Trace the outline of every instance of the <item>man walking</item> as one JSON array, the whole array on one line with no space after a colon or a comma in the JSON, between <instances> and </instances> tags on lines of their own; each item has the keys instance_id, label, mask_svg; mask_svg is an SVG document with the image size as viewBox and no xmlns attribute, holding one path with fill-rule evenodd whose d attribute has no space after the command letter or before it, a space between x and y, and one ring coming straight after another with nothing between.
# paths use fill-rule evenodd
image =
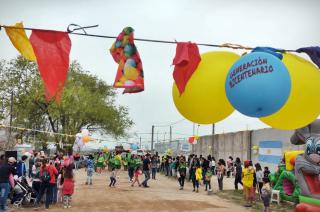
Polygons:
<instances>
[{"instance_id":1,"label":"man walking","mask_svg":"<svg viewBox=\"0 0 320 212\"><path fill-rule=\"evenodd\" d=\"M145 180L142 183L142 184L145 188L150 187L147 184L147 183L150 178L150 165L151 163L150 158L150 154L146 154L146 157L143 162L143 172L145 176Z\"/></svg>"}]
</instances>

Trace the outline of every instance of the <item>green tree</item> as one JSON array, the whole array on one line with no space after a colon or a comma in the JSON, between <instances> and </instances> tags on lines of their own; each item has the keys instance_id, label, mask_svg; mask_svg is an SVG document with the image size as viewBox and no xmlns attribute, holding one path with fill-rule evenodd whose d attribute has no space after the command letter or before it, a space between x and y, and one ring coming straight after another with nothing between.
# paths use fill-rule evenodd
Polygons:
<instances>
[{"instance_id":1,"label":"green tree","mask_svg":"<svg viewBox=\"0 0 320 212\"><path fill-rule=\"evenodd\" d=\"M10 61L0 61L0 95L2 96L1 103L2 108L0 116L3 122L8 123L8 117L10 113L10 99L12 91L14 96L13 101L13 111L12 115L13 119L12 125L22 127L73 135L79 132L83 128L87 128L91 132L98 132L111 135L116 138L121 137L126 135L126 130L131 127L133 123L128 116L127 108L115 104L116 93L113 88L95 76L83 70L79 63L73 61L70 66L62 97L61 103L57 104L55 101L47 102L44 95L44 87L36 64L25 59L20 56ZM71 144L75 139L71 137L60 137L60 139L56 138L57 143L61 138L64 143ZM47 136L37 135L42 138Z\"/></svg>"}]
</instances>

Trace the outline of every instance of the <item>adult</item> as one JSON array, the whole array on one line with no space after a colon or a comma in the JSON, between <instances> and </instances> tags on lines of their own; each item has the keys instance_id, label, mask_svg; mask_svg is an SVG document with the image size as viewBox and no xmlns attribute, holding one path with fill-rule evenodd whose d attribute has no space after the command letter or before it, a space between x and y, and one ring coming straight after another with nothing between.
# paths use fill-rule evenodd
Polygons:
<instances>
[{"instance_id":1,"label":"adult","mask_svg":"<svg viewBox=\"0 0 320 212\"><path fill-rule=\"evenodd\" d=\"M40 169L40 174L41 184L39 194L37 197L35 206L37 210L41 206L39 205L40 201L45 193L46 193L46 195L45 208L48 209L51 201L52 193L52 188L55 183L55 179L58 172L54 165L53 164L49 164L49 162L47 159L43 159L41 168Z\"/></svg>"},{"instance_id":2,"label":"adult","mask_svg":"<svg viewBox=\"0 0 320 212\"><path fill-rule=\"evenodd\" d=\"M23 155L17 164L17 176L20 177L26 177L27 170L26 168L26 164L25 164L28 157L29 156Z\"/></svg>"},{"instance_id":3,"label":"adult","mask_svg":"<svg viewBox=\"0 0 320 212\"><path fill-rule=\"evenodd\" d=\"M223 189L223 180L225 169L225 161L223 159L219 159L218 163L217 172L217 177L219 186L219 190L222 191Z\"/></svg>"},{"instance_id":4,"label":"adult","mask_svg":"<svg viewBox=\"0 0 320 212\"><path fill-rule=\"evenodd\" d=\"M258 186L256 187L258 187L258 191L261 197L261 192L263 184L263 180L264 176L261 166L259 163L256 163L255 165L256 173L255 171L256 175L256 178Z\"/></svg>"},{"instance_id":5,"label":"adult","mask_svg":"<svg viewBox=\"0 0 320 212\"><path fill-rule=\"evenodd\" d=\"M235 185L235 190L238 190L238 186L239 182L243 187L242 178L242 166L241 161L239 157L237 157L235 161L235 172L236 170L235 176L234 187Z\"/></svg>"},{"instance_id":6,"label":"adult","mask_svg":"<svg viewBox=\"0 0 320 212\"><path fill-rule=\"evenodd\" d=\"M41 160L37 160L37 162L32 166L31 170L32 186L33 189L36 193L38 195L40 191L41 183L40 174Z\"/></svg>"},{"instance_id":7,"label":"adult","mask_svg":"<svg viewBox=\"0 0 320 212\"><path fill-rule=\"evenodd\" d=\"M15 158L11 157L8 160L8 162L5 161L5 157L3 156L1 156L0 163L0 212L2 212L6 211L6 206L8 195L10 191L10 175L11 177L13 176L15 171L13 167L13 165L16 161L15 162Z\"/></svg>"},{"instance_id":8,"label":"adult","mask_svg":"<svg viewBox=\"0 0 320 212\"><path fill-rule=\"evenodd\" d=\"M252 205L253 198L252 197L253 184L254 178L254 171L253 169L250 165L250 161L246 160L248 161L244 161L244 168L242 172L243 188L244 195L246 202L245 208L246 207L251 207Z\"/></svg>"},{"instance_id":9,"label":"adult","mask_svg":"<svg viewBox=\"0 0 320 212\"><path fill-rule=\"evenodd\" d=\"M96 164L97 172L97 173L101 174L102 169L104 166L105 159L104 158L102 153L99 153Z\"/></svg>"},{"instance_id":10,"label":"adult","mask_svg":"<svg viewBox=\"0 0 320 212\"><path fill-rule=\"evenodd\" d=\"M135 159L136 157L133 153L130 157L129 159L128 157L128 171L129 181L132 182L133 182L134 173L135 167Z\"/></svg>"},{"instance_id":11,"label":"adult","mask_svg":"<svg viewBox=\"0 0 320 212\"><path fill-rule=\"evenodd\" d=\"M151 164L150 166L151 163L150 158L150 154L146 154L146 156L144 160L143 161L143 172L145 176L145 180L142 183L142 184L145 188L149 187L147 183L150 178L150 168Z\"/></svg>"},{"instance_id":12,"label":"adult","mask_svg":"<svg viewBox=\"0 0 320 212\"><path fill-rule=\"evenodd\" d=\"M203 184L206 184L205 180L206 181L205 177L207 172L209 168L210 163L209 163L208 159L207 161L204 157L201 158L202 164L201 162L202 174Z\"/></svg>"}]
</instances>

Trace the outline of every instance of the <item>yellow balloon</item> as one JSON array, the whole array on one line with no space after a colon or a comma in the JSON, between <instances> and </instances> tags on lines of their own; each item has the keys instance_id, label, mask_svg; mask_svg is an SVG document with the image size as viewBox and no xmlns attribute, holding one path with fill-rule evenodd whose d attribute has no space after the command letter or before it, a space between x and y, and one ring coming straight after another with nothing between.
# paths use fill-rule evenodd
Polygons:
<instances>
[{"instance_id":1,"label":"yellow balloon","mask_svg":"<svg viewBox=\"0 0 320 212\"><path fill-rule=\"evenodd\" d=\"M290 130L299 128L303 127L307 125L313 121L319 116L320 112L320 97L319 93L320 85L320 71L310 62L304 59L293 54L283 54L283 61L287 68L290 74L291 80L291 92L287 102L279 111L271 115L266 117L260 118L261 121L270 126L274 128L286 130Z\"/></svg>"},{"instance_id":2,"label":"yellow balloon","mask_svg":"<svg viewBox=\"0 0 320 212\"><path fill-rule=\"evenodd\" d=\"M175 83L173 85L173 97L174 103L181 115L192 122L202 124L211 124L222 120L231 114L234 110L234 109L227 99L225 91L225 82L228 72L231 67L241 56L231 52L216 51L218 52L208 52L201 55L201 61L198 67L188 82L185 89L184 93L180 96L179 92Z\"/></svg>"}]
</instances>

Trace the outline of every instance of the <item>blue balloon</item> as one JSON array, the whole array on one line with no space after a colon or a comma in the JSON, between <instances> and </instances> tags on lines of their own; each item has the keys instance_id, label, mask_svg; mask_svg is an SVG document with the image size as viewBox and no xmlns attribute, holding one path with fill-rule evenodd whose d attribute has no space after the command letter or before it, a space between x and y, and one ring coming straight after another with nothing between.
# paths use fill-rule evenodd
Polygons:
<instances>
[{"instance_id":1,"label":"blue balloon","mask_svg":"<svg viewBox=\"0 0 320 212\"><path fill-rule=\"evenodd\" d=\"M291 88L291 80L290 75L286 67L280 59L271 54L263 52L253 52L242 57L233 65L229 71L226 79L225 88L227 97L234 108L243 114L252 117L262 117L270 115L278 111L286 102L290 94Z\"/></svg>"}]
</instances>

